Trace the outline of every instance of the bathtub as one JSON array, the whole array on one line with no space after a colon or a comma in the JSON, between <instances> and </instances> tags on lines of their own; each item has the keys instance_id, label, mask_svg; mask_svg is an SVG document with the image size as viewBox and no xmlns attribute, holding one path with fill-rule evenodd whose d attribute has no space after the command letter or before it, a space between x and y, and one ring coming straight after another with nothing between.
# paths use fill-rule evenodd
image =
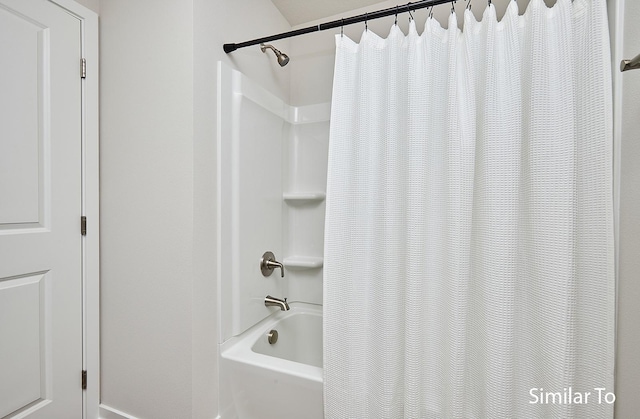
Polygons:
<instances>
[{"instance_id":1,"label":"bathtub","mask_svg":"<svg viewBox=\"0 0 640 419\"><path fill-rule=\"evenodd\" d=\"M322 306L301 303L290 303L291 310L285 312L278 310L239 336L230 339L221 346L220 372L223 380L220 384L221 388L229 386L223 390L231 394L232 406L225 407L222 419L234 418L243 419L276 419L323 418L322 321ZM272 330L277 330L279 339L273 344L269 344L267 334Z\"/></svg>"}]
</instances>

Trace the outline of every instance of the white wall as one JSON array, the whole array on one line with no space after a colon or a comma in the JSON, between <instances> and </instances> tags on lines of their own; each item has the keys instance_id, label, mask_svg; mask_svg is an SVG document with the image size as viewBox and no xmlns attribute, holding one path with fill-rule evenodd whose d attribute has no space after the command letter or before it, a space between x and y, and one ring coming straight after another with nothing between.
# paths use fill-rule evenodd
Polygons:
<instances>
[{"instance_id":1,"label":"white wall","mask_svg":"<svg viewBox=\"0 0 640 419\"><path fill-rule=\"evenodd\" d=\"M269 0L194 0L190 1L168 0L102 0L100 4L101 92L101 320L102 404L140 418L215 418L218 413L216 274L216 160L216 62L222 59L286 100L289 96L288 69L281 69L272 57L261 53L258 47L244 49L227 56L222 50L223 42L238 42L291 28Z\"/></svg>"},{"instance_id":2,"label":"white wall","mask_svg":"<svg viewBox=\"0 0 640 419\"><path fill-rule=\"evenodd\" d=\"M100 10L100 0L74 0L78 3L81 4L86 7L98 14L99 14Z\"/></svg>"},{"instance_id":3,"label":"white wall","mask_svg":"<svg viewBox=\"0 0 640 419\"><path fill-rule=\"evenodd\" d=\"M637 417L640 410L640 399L637 394L640 389L640 331L638 324L640 317L640 259L638 255L640 251L640 121L640 70L634 70L620 74L621 85L620 91L622 95L619 109L622 123L620 135L621 145L619 245L617 346L616 379L616 396L615 414L617 418L626 418ZM640 2L632 0L617 3L624 5L622 12L624 19L622 57L629 59L640 53ZM614 72L618 72L616 59Z\"/></svg>"},{"instance_id":4,"label":"white wall","mask_svg":"<svg viewBox=\"0 0 640 419\"><path fill-rule=\"evenodd\" d=\"M191 1L151 0L107 0L100 4L101 109L101 403L141 418L174 418L191 416L192 367L193 219L193 5Z\"/></svg>"}]
</instances>

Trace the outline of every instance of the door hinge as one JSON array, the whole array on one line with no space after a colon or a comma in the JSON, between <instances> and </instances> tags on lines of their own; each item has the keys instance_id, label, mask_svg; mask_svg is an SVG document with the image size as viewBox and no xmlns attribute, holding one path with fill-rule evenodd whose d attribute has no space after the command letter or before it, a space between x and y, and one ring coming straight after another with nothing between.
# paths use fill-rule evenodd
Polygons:
<instances>
[{"instance_id":1,"label":"door hinge","mask_svg":"<svg viewBox=\"0 0 640 419\"><path fill-rule=\"evenodd\" d=\"M81 216L81 234L82 236L86 236L87 232L87 217L85 216Z\"/></svg>"},{"instance_id":2,"label":"door hinge","mask_svg":"<svg viewBox=\"0 0 640 419\"><path fill-rule=\"evenodd\" d=\"M88 371L84 370L82 372L82 388L83 390L87 389L87 372Z\"/></svg>"},{"instance_id":3,"label":"door hinge","mask_svg":"<svg viewBox=\"0 0 640 419\"><path fill-rule=\"evenodd\" d=\"M82 79L86 78L86 60L87 59L83 58L81 60L81 77Z\"/></svg>"}]
</instances>

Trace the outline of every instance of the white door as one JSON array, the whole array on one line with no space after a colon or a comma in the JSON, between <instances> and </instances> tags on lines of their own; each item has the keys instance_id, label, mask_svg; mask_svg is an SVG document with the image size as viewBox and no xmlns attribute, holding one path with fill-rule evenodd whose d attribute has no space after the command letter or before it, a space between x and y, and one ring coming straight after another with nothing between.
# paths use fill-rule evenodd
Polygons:
<instances>
[{"instance_id":1,"label":"white door","mask_svg":"<svg viewBox=\"0 0 640 419\"><path fill-rule=\"evenodd\" d=\"M60 7L45 0L0 0L0 417L71 419L82 417L82 244L80 230L81 206L81 30L80 21Z\"/></svg>"}]
</instances>

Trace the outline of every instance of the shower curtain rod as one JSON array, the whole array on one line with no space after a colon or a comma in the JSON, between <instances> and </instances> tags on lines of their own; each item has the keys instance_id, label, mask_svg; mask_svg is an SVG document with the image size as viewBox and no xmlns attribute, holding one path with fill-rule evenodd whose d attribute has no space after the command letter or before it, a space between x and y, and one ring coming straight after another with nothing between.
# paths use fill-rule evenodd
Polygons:
<instances>
[{"instance_id":1,"label":"shower curtain rod","mask_svg":"<svg viewBox=\"0 0 640 419\"><path fill-rule=\"evenodd\" d=\"M276 40L292 37L309 33L327 30L366 21L416 10L446 3L453 3L456 1L448 0L425 0L416 2L410 2L405 5L393 7L329 22L324 23L300 29L269 36L239 43L231 43L223 45L224 52L229 53L235 51L236 49L259 44Z\"/></svg>"}]
</instances>

